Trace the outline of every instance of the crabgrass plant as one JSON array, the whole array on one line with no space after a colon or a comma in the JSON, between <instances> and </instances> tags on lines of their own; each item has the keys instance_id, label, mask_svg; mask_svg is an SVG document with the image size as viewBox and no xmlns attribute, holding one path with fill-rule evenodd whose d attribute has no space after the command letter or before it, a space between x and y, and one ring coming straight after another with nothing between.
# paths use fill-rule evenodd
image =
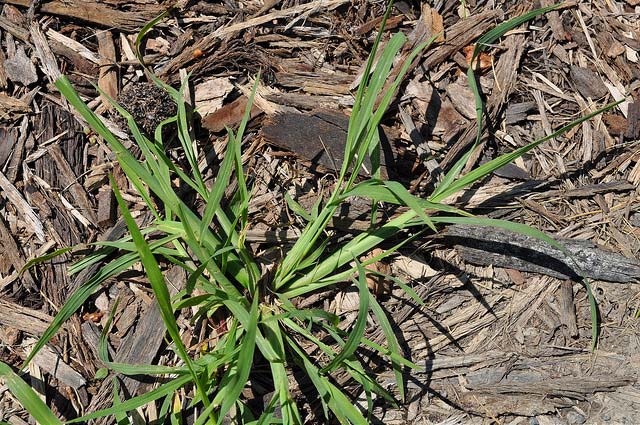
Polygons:
<instances>
[{"instance_id":1,"label":"crabgrass plant","mask_svg":"<svg viewBox=\"0 0 640 425\"><path fill-rule=\"evenodd\" d=\"M113 363L108 354L105 327L98 354L109 371L126 375L155 375L163 378L154 390L120 402L116 385L113 406L67 422L76 423L113 414L119 424L127 422L127 413L152 401L159 404L160 423L179 423L183 405L197 412L195 424L220 423L228 416L241 423L301 423L303 419L290 388L292 368L304 373L316 389L323 414L342 423L367 424L374 394L393 403L404 398L403 368L418 368L403 356L390 322L378 300L368 291L364 267L393 253L397 246L361 263L359 259L386 240L422 229L437 231L438 225L452 223L497 226L538 238L566 252L562 247L542 232L521 224L476 217L441 202L447 197L479 181L498 168L599 113L587 114L546 137L461 175L471 153L462 156L427 200L412 196L401 184L379 178L378 125L414 58L435 39L431 38L415 48L386 92L382 94L394 61L407 39L401 32L392 36L374 61L383 31L379 32L355 98L349 124L344 159L332 193L326 201L319 200L309 212L288 197L289 207L308 222L301 235L275 267L275 272L264 277L243 237L249 222L247 207L252 194L241 164L241 144L249 116L249 106L237 131L228 130L228 145L214 182L208 186L198 167L199 152L194 140L182 88L177 90L148 75L171 95L178 106L177 115L160 124L152 140L142 133L131 115L113 101L114 107L125 117L143 159L136 159L85 104L64 76L55 85L94 130L110 145L121 167L154 219L142 230L132 216L115 183L111 183L129 233L118 241L95 242L96 250L69 268L74 274L96 263L104 264L65 303L26 360L26 366L59 329L105 281L141 263L158 304L170 340L168 348L178 357L178 367ZM329 244L326 229L339 206L354 196L370 198L373 205L383 202L407 206L409 210L383 223L372 222L371 228L336 247ZM341 318L320 309L297 308L291 299L343 282L352 282L359 292L359 310L353 326L347 332L338 327ZM182 340L176 318L184 308L196 311L196 319L222 312L227 319L228 331L206 350L191 351ZM27 384L11 369L0 362L0 375L18 400L41 423L52 424L61 423ZM267 360L274 394L261 412L250 411L241 394L259 357ZM355 354L363 347L376 352L389 361L397 383L397 396L381 387ZM501 24L480 39L474 51L474 60L489 45L513 28L556 7L537 10ZM366 394L367 408L359 407L331 378L337 369L347 372ZM187 166L176 163L166 154L162 127L174 123ZM189 276L184 289L171 298L162 269L167 263L184 269ZM176 178L181 186L188 186L207 207L198 215L176 192ZM364 337L369 314L373 315L387 339L383 346ZM482 102L471 66L468 78L476 98L478 133L474 149L481 137ZM370 179L358 183L355 176L368 156L373 166ZM234 174L239 183L237 193L225 204L224 192ZM324 355L312 359L302 347L303 342L317 346ZM395 280L418 304L423 302L409 286ZM32 262L29 266L69 251L65 248ZM153 25L153 21L140 32L138 42ZM587 283L587 290L595 313L593 297ZM321 339L318 330L330 337Z\"/></svg>"}]
</instances>

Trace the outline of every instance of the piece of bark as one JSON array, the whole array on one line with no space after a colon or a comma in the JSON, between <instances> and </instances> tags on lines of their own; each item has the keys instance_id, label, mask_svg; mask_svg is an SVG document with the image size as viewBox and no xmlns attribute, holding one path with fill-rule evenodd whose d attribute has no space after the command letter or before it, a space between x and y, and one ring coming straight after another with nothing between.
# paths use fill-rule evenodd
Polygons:
<instances>
[{"instance_id":1,"label":"piece of bark","mask_svg":"<svg viewBox=\"0 0 640 425\"><path fill-rule=\"evenodd\" d=\"M0 28L4 29L8 33L20 40L24 42L29 42L29 32L25 29L3 16L0 16Z\"/></svg>"},{"instance_id":2,"label":"piece of bark","mask_svg":"<svg viewBox=\"0 0 640 425\"><path fill-rule=\"evenodd\" d=\"M222 108L224 100L229 94L233 90L234 86L228 77L222 77L218 78L209 78L196 86L194 98L195 102L195 106L199 113L204 118Z\"/></svg>"},{"instance_id":3,"label":"piece of bark","mask_svg":"<svg viewBox=\"0 0 640 425\"><path fill-rule=\"evenodd\" d=\"M101 52L97 55L83 44L54 30L50 27L46 32L47 39L50 41L55 42L66 47L77 55L89 61L95 65L101 65ZM107 31L99 31L95 33L100 44L100 37L105 38L108 36L100 34L111 34Z\"/></svg>"},{"instance_id":4,"label":"piece of bark","mask_svg":"<svg viewBox=\"0 0 640 425\"><path fill-rule=\"evenodd\" d=\"M264 97L267 100L277 104L293 107L300 110L328 109L335 108L337 104L349 108L353 103L353 97L349 95L341 96L310 95L302 93L292 93L283 92L279 93L269 94Z\"/></svg>"},{"instance_id":5,"label":"piece of bark","mask_svg":"<svg viewBox=\"0 0 640 425\"><path fill-rule=\"evenodd\" d=\"M37 22L33 22L30 27L31 38L34 44L36 56L39 58L42 71L48 78L51 83L55 83L62 75L55 57L48 43Z\"/></svg>"},{"instance_id":6,"label":"piece of bark","mask_svg":"<svg viewBox=\"0 0 640 425\"><path fill-rule=\"evenodd\" d=\"M548 17L549 25L552 31L552 34L555 40L559 42L563 42L567 41L567 33L565 29L561 18L559 12L554 10L547 13L546 16ZM554 5L554 0L545 0L541 2L543 7Z\"/></svg>"},{"instance_id":7,"label":"piece of bark","mask_svg":"<svg viewBox=\"0 0 640 425\"><path fill-rule=\"evenodd\" d=\"M512 103L508 105L505 113L505 124L514 124L524 120L528 118L529 113L536 109L536 103L532 101L525 101L527 102L516 103Z\"/></svg>"},{"instance_id":8,"label":"piece of bark","mask_svg":"<svg viewBox=\"0 0 640 425\"><path fill-rule=\"evenodd\" d=\"M27 262L20 252L22 252L13 238L12 234L5 224L4 220L0 216L0 251L2 254L0 257L0 273L6 276L13 267L13 272L20 272L22 268ZM22 276L22 279L26 287L33 290L38 289L30 271L26 271ZM0 289L2 289L3 284L0 284Z\"/></svg>"},{"instance_id":9,"label":"piece of bark","mask_svg":"<svg viewBox=\"0 0 640 425\"><path fill-rule=\"evenodd\" d=\"M262 130L262 134L266 141L279 147L287 149L305 159L330 169L339 170L344 160L344 150L348 125L348 117L332 111L316 111L316 113L308 114L286 113L269 117Z\"/></svg>"},{"instance_id":10,"label":"piece of bark","mask_svg":"<svg viewBox=\"0 0 640 425\"><path fill-rule=\"evenodd\" d=\"M226 127L233 128L241 121L248 103L248 98L245 96L240 96L235 100L223 106L216 111L204 117L202 121L202 126L210 131L218 133L225 130ZM254 118L262 112L253 104L250 113L250 118Z\"/></svg>"},{"instance_id":11,"label":"piece of bark","mask_svg":"<svg viewBox=\"0 0 640 425\"><path fill-rule=\"evenodd\" d=\"M66 159L59 145L55 143L49 147L48 153L51 157L56 165L56 171L57 181L61 183L72 195L74 200L82 214L84 215L93 223L97 223L97 218L93 208L93 204L90 200L88 195Z\"/></svg>"},{"instance_id":12,"label":"piece of bark","mask_svg":"<svg viewBox=\"0 0 640 425\"><path fill-rule=\"evenodd\" d=\"M6 58L4 53L2 49L0 49L0 90L4 90L7 88L8 82L8 77L6 72L5 65Z\"/></svg>"},{"instance_id":13,"label":"piece of bark","mask_svg":"<svg viewBox=\"0 0 640 425\"><path fill-rule=\"evenodd\" d=\"M603 119L610 134L614 136L618 136L625 135L629 126L627 119L623 115L609 114L604 114Z\"/></svg>"},{"instance_id":14,"label":"piece of bark","mask_svg":"<svg viewBox=\"0 0 640 425\"><path fill-rule=\"evenodd\" d=\"M116 204L113 192L109 187L99 188L98 197L98 201L97 224L99 228L105 228L111 226L115 222L116 214Z\"/></svg>"},{"instance_id":15,"label":"piece of bark","mask_svg":"<svg viewBox=\"0 0 640 425\"><path fill-rule=\"evenodd\" d=\"M348 0L316 0L310 2L279 10L257 17L248 19L243 22L239 22L235 24L221 27L202 38L189 48L184 50L181 54L171 60L163 69L160 74L162 78L176 74L179 69L183 68L198 58L193 53L197 51L205 52L209 51L217 44L220 39L240 31L273 22L274 20L286 18L293 19L297 16L303 15L307 17L315 11L322 10L332 10L348 2ZM194 70L189 68L188 71L191 72Z\"/></svg>"},{"instance_id":16,"label":"piece of bark","mask_svg":"<svg viewBox=\"0 0 640 425\"><path fill-rule=\"evenodd\" d=\"M566 333L569 337L574 338L578 337L579 335L577 324L573 291L573 282L570 280L564 280L560 285L558 293L560 322L566 327Z\"/></svg>"},{"instance_id":17,"label":"piece of bark","mask_svg":"<svg viewBox=\"0 0 640 425\"><path fill-rule=\"evenodd\" d=\"M570 189L562 191L550 191L545 193L545 197L553 197L560 196L568 198L591 198L599 194L603 194L615 192L619 192L632 191L636 189L636 186L623 180L616 180L609 182L582 186L574 189Z\"/></svg>"},{"instance_id":18,"label":"piece of bark","mask_svg":"<svg viewBox=\"0 0 640 425\"><path fill-rule=\"evenodd\" d=\"M118 98L118 83L117 70L115 66L117 59L115 45L111 31L97 31L96 35L98 42L98 54L100 58L100 70L98 82L99 88L107 95L113 99ZM100 94L107 111L112 108L111 104L107 98Z\"/></svg>"},{"instance_id":19,"label":"piece of bark","mask_svg":"<svg viewBox=\"0 0 640 425\"><path fill-rule=\"evenodd\" d=\"M606 95L608 92L607 88L597 74L589 69L573 65L570 68L570 79L579 93L585 98L598 99Z\"/></svg>"},{"instance_id":20,"label":"piece of bark","mask_svg":"<svg viewBox=\"0 0 640 425\"><path fill-rule=\"evenodd\" d=\"M9 159L14 148L21 134L19 127L0 127L0 140L2 140L2 143L0 143L0 166L4 166Z\"/></svg>"},{"instance_id":21,"label":"piece of bark","mask_svg":"<svg viewBox=\"0 0 640 425\"><path fill-rule=\"evenodd\" d=\"M29 105L23 101L9 96L4 93L0 92L0 121L7 118L12 119L16 117L27 113L31 111Z\"/></svg>"},{"instance_id":22,"label":"piece of bark","mask_svg":"<svg viewBox=\"0 0 640 425\"><path fill-rule=\"evenodd\" d=\"M23 218L24 222L29 225L29 230L37 237L39 241L44 242L45 240L44 235L45 237L44 229L41 221L33 209L18 190L5 176L1 171L0 173L0 190L4 192L4 196L15 206L19 216Z\"/></svg>"},{"instance_id":23,"label":"piece of bark","mask_svg":"<svg viewBox=\"0 0 640 425\"><path fill-rule=\"evenodd\" d=\"M628 113L627 118L628 126L626 130L625 135L628 139L636 139L640 138L640 91L636 91L634 97L635 101L630 103L628 109Z\"/></svg>"},{"instance_id":24,"label":"piece of bark","mask_svg":"<svg viewBox=\"0 0 640 425\"><path fill-rule=\"evenodd\" d=\"M37 73L35 67L31 61L27 56L22 46L16 46L15 54L11 57L8 57L5 61L4 66L7 76L13 83L18 82L24 86L28 86L38 81Z\"/></svg>"},{"instance_id":25,"label":"piece of bark","mask_svg":"<svg viewBox=\"0 0 640 425\"><path fill-rule=\"evenodd\" d=\"M0 310L3 314L0 314L0 325L14 328L34 336L39 337L44 333L52 321L52 317L40 311L24 307L4 299L0 297Z\"/></svg>"},{"instance_id":26,"label":"piece of bark","mask_svg":"<svg viewBox=\"0 0 640 425\"><path fill-rule=\"evenodd\" d=\"M26 115L22 120L20 127L20 134L16 141L15 145L13 145L13 154L6 170L6 178L13 183L15 183L20 169L21 169L24 152L25 143L28 136L30 135L29 130L29 119Z\"/></svg>"},{"instance_id":27,"label":"piece of bark","mask_svg":"<svg viewBox=\"0 0 640 425\"><path fill-rule=\"evenodd\" d=\"M164 5L145 2L125 2L120 0L112 2L104 2L89 0L56 0L41 3L38 8L38 11L45 14L50 14L73 18L99 25L99 26L113 28L128 32L133 32L138 30L143 26L156 17L165 9ZM32 0L4 0L4 3L27 7L31 6ZM129 4L126 10L119 10L109 5L117 3L123 4L134 3L134 5ZM132 14L131 9L136 11Z\"/></svg>"},{"instance_id":28,"label":"piece of bark","mask_svg":"<svg viewBox=\"0 0 640 425\"><path fill-rule=\"evenodd\" d=\"M318 110L310 114L287 113L279 114L269 117L262 129L262 135L267 142L277 146L291 151L301 158L310 162L312 167L318 166L335 171L339 171L343 164L349 118L339 112L328 110ZM385 175L386 162L384 155L381 151L380 159L382 171ZM364 164L367 170L371 171L371 162L366 159Z\"/></svg>"},{"instance_id":29,"label":"piece of bark","mask_svg":"<svg viewBox=\"0 0 640 425\"><path fill-rule=\"evenodd\" d=\"M631 378L626 378L609 375L603 375L599 376L591 375L590 376L570 377L565 377L554 379L546 379L539 382L505 383L493 383L486 385L466 385L466 387L472 390L490 394L535 394L541 397L567 397L579 400L585 400L588 396L598 392L606 392L615 391L617 388L635 383L635 379Z\"/></svg>"},{"instance_id":30,"label":"piece of bark","mask_svg":"<svg viewBox=\"0 0 640 425\"><path fill-rule=\"evenodd\" d=\"M445 237L448 242L454 245L463 260L474 264L488 265L544 274L562 279L580 279L579 270L574 270L572 258L587 278L616 282L631 282L640 278L640 263L616 253L604 250L589 241L558 240L571 255L570 259L563 252L535 238L498 228L466 225L452 225L445 230Z\"/></svg>"},{"instance_id":31,"label":"piece of bark","mask_svg":"<svg viewBox=\"0 0 640 425\"><path fill-rule=\"evenodd\" d=\"M59 354L50 347L46 345L44 345L33 358L33 363L47 372L55 378L66 385L76 390L84 386L86 382L82 375L64 361ZM27 342L30 345L34 345L36 340L30 337Z\"/></svg>"}]
</instances>

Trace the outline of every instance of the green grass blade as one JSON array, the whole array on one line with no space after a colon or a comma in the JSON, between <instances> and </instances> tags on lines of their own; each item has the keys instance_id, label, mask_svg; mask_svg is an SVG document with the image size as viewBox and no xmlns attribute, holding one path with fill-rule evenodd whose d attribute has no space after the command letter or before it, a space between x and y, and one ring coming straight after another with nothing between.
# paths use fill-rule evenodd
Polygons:
<instances>
[{"instance_id":1,"label":"green grass blade","mask_svg":"<svg viewBox=\"0 0 640 425\"><path fill-rule=\"evenodd\" d=\"M179 377L161 385L157 388L138 396L126 400L119 405L97 411L75 419L67 421L66 424L81 423L95 419L130 411L166 396L174 394L179 389L184 387L191 382L191 376L188 375Z\"/></svg>"},{"instance_id":2,"label":"green grass blade","mask_svg":"<svg viewBox=\"0 0 640 425\"><path fill-rule=\"evenodd\" d=\"M456 193L467 186L479 180L494 171L522 156L542 143L559 136L588 120L619 105L623 100L606 105L606 106L586 115L566 125L549 135L535 141L514 151L500 156L476 168L454 182L451 183L447 188L436 193L429 198L431 202L437 203L450 196Z\"/></svg>"},{"instance_id":3,"label":"green grass blade","mask_svg":"<svg viewBox=\"0 0 640 425\"><path fill-rule=\"evenodd\" d=\"M281 407L283 420L285 424L290 424L303 423L299 411L295 402L293 399L289 390L289 378L285 366L286 353L284 343L287 334L281 329L278 321L269 320L262 322L268 344L273 352L275 352L279 360L270 362L270 368L275 390Z\"/></svg>"},{"instance_id":4,"label":"green grass blade","mask_svg":"<svg viewBox=\"0 0 640 425\"><path fill-rule=\"evenodd\" d=\"M358 275L357 285L359 293L359 308L357 317L355 323L346 343L339 354L332 359L325 367L321 369L321 373L325 373L333 370L340 365L342 361L351 357L360 344L363 336L367 321L369 306L369 293L366 281L366 270L358 260L354 258L358 269Z\"/></svg>"},{"instance_id":5,"label":"green grass blade","mask_svg":"<svg viewBox=\"0 0 640 425\"><path fill-rule=\"evenodd\" d=\"M62 425L62 423L39 397L37 393L12 370L10 366L0 361L0 377L11 392L11 393L38 423L50 425Z\"/></svg>"},{"instance_id":6,"label":"green grass blade","mask_svg":"<svg viewBox=\"0 0 640 425\"><path fill-rule=\"evenodd\" d=\"M526 22L536 17L556 9L562 5L558 4L547 7L534 10L500 24L479 38L475 46L467 73L468 81L475 100L477 129L476 139L473 145L454 165L445 175L440 183L432 195L431 199L445 199L441 195L444 191L448 190L450 186L456 179L465 166L471 155L480 142L482 136L483 126L483 116L484 104L477 84L475 75L473 71L473 65L479 56L488 46L496 41L509 31Z\"/></svg>"},{"instance_id":7,"label":"green grass blade","mask_svg":"<svg viewBox=\"0 0 640 425\"><path fill-rule=\"evenodd\" d=\"M346 424L350 423L352 424L365 425L368 423L361 413L345 395L341 390L336 387L324 376L320 372L317 367L312 364L305 354L297 345L293 340L286 336L288 344L297 354L303 368L312 381L323 401L336 416L340 423Z\"/></svg>"},{"instance_id":8,"label":"green grass blade","mask_svg":"<svg viewBox=\"0 0 640 425\"><path fill-rule=\"evenodd\" d=\"M241 348L235 366L230 369L222 380L220 385L226 392L221 404L218 422L219 423L229 411L233 405L238 400L247 381L253 365L253 359L256 343L256 339L258 316L258 298L257 296L252 304L249 322L249 326L246 330L241 342ZM217 404L215 398L213 404Z\"/></svg>"},{"instance_id":9,"label":"green grass blade","mask_svg":"<svg viewBox=\"0 0 640 425\"><path fill-rule=\"evenodd\" d=\"M199 234L201 240L206 228L209 227L217 211L220 207L220 203L227 187L228 187L234 164L234 158L231 152L236 148L230 144L236 140L229 137L229 140L226 152L215 181L206 201L207 202L200 228Z\"/></svg>"},{"instance_id":10,"label":"green grass blade","mask_svg":"<svg viewBox=\"0 0 640 425\"><path fill-rule=\"evenodd\" d=\"M353 151L353 147L358 134L360 134L363 124L359 117L369 114L362 114L361 110L363 106L366 90L369 85L370 74L375 60L375 52L377 52L382 38L384 28L392 10L393 0L390 0L381 22L380 29L377 34L365 67L362 80L358 87L348 127L347 140L345 151L349 152Z\"/></svg>"},{"instance_id":11,"label":"green grass blade","mask_svg":"<svg viewBox=\"0 0 640 425\"><path fill-rule=\"evenodd\" d=\"M60 309L49 326L38 340L27 358L23 364L22 368L26 367L33 358L39 351L57 332L60 328L83 304L95 291L103 281L129 268L138 261L137 254L130 253L114 260L102 268L86 282L79 287L69 298Z\"/></svg>"},{"instance_id":12,"label":"green grass blade","mask_svg":"<svg viewBox=\"0 0 640 425\"><path fill-rule=\"evenodd\" d=\"M284 196L286 201L289 208L297 215L309 222L313 220L313 215L309 214L305 209L286 192L285 191Z\"/></svg>"},{"instance_id":13,"label":"green grass blade","mask_svg":"<svg viewBox=\"0 0 640 425\"><path fill-rule=\"evenodd\" d=\"M140 256L140 260L143 265L151 286L155 294L161 316L168 333L176 347L178 354L185 363L190 371L193 380L196 384L200 396L206 408L209 406L209 401L206 395L203 384L201 383L191 359L180 336L179 328L175 319L170 297L163 275L149 245L144 238L137 225L130 213L125 202L122 198L112 176L111 181L115 196L128 228Z\"/></svg>"},{"instance_id":14,"label":"green grass blade","mask_svg":"<svg viewBox=\"0 0 640 425\"><path fill-rule=\"evenodd\" d=\"M62 248L54 251L50 253L37 257L28 261L19 271L19 275L21 275L26 271L34 266L50 260L66 253L72 250L77 249L77 247L65 247L67 248Z\"/></svg>"},{"instance_id":15,"label":"green grass blade","mask_svg":"<svg viewBox=\"0 0 640 425\"><path fill-rule=\"evenodd\" d=\"M377 319L384 334L388 345L388 351L400 357L402 357L399 344L394 331L384 311L373 295L369 294L369 301L372 311ZM398 391L400 395L400 401L405 402L405 390L404 379L402 371L402 365L392 358L391 360Z\"/></svg>"}]
</instances>

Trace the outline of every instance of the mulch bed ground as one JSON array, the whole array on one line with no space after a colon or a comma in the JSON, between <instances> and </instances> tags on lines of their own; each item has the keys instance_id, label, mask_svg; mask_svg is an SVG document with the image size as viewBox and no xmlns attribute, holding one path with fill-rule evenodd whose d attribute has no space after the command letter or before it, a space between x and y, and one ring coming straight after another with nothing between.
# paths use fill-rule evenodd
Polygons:
<instances>
[{"instance_id":1,"label":"mulch bed ground","mask_svg":"<svg viewBox=\"0 0 640 425\"><path fill-rule=\"evenodd\" d=\"M640 6L637 0L572 2L510 32L474 64L486 102L486 135L472 157L476 165L550 134L558 128L613 101L627 99L617 107L553 139L448 202L478 215L529 224L567 243L592 281L601 325L598 348L592 353L590 311L584 287L560 260L562 255L513 234L453 226L440 234L424 236L393 258L392 273L406 280L426 302L418 306L399 288L380 289L382 303L395 323L407 357L424 368L407 372L408 399L399 409L377 401L373 416L381 423L524 424L640 423L639 334L640 220L638 189L640 178ZM90 106L127 140L126 128L94 86L122 102L148 133L174 110L147 79L133 52L137 31L169 6L148 1L4 0L0 20L0 360L18 367L69 295L87 276L68 275L67 267L76 257L62 257L18 275L26 261L60 248L117 237L124 232L107 179L112 172L132 211L144 219L143 204L120 170L107 146L79 120L51 83L61 74L67 75ZM211 176L225 145L225 128L240 123L255 76L260 72L260 84L244 144L244 159L254 187L247 240L266 263L293 239L301 225L289 213L284 192L308 207L333 184L345 138L350 106L384 11L384 3L338 0L179 2L144 41L144 62L164 81L176 87L189 75L189 93L199 116L198 140L206 172ZM400 55L405 58L416 44L441 32L435 44L418 57L385 118L382 133L385 173L425 198L445 171L473 144L476 132L474 99L465 75L474 41L500 22L551 2L499 2L443 0L431 7L417 2L397 2L384 35L402 30L410 39ZM111 403L111 380L96 381L98 336L116 297L121 300L114 319L119 333L110 336L111 351L118 361L163 363L168 359L151 292L139 268L102 287L29 366L30 382L62 418L71 419ZM339 313L348 324L355 312L352 291L337 289L300 302ZM367 206L355 202L333 222L336 239L367 228ZM17 425L28 418L6 389L0 385L0 419ZM122 383L130 395L148 390L150 383L127 379ZM379 383L393 390L393 372L380 368ZM215 319L205 335L191 335L192 344L215 333ZM185 281L177 270L168 269L167 281ZM152 423L155 412L151 407L139 413ZM367 337L382 341L382 332L372 328ZM352 383L337 375L336 380L348 389ZM246 398L269 397L256 390ZM317 421L310 406L306 421Z\"/></svg>"}]
</instances>

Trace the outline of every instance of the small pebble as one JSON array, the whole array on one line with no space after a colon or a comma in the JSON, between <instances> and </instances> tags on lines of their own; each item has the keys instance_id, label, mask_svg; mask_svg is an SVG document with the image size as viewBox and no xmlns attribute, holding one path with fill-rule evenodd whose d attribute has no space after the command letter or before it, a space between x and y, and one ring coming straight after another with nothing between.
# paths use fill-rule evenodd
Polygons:
<instances>
[{"instance_id":1,"label":"small pebble","mask_svg":"<svg viewBox=\"0 0 640 425\"><path fill-rule=\"evenodd\" d=\"M586 422L586 418L578 412L571 410L566 415L566 419L568 424L571 425L581 425L585 423Z\"/></svg>"}]
</instances>

